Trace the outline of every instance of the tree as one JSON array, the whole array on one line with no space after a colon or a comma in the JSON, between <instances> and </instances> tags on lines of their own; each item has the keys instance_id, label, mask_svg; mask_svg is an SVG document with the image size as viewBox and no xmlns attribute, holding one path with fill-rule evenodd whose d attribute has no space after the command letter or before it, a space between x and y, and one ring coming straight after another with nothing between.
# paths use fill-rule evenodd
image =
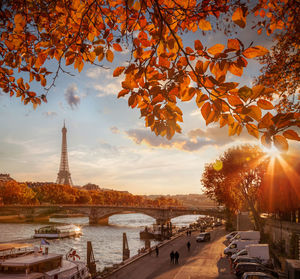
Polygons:
<instances>
[{"instance_id":1,"label":"tree","mask_svg":"<svg viewBox=\"0 0 300 279\"><path fill-rule=\"evenodd\" d=\"M233 212L235 212L244 208L249 208L254 218L256 228L261 231L263 230L258 209L259 204L257 203L259 190L262 178L266 170L268 160L266 158L258 146L242 145L244 146L234 147L229 149L213 164L206 165L203 175L201 180L207 194L218 202L227 205L225 206Z\"/></svg>"},{"instance_id":2,"label":"tree","mask_svg":"<svg viewBox=\"0 0 300 279\"><path fill-rule=\"evenodd\" d=\"M256 21L253 25L260 35L264 29L269 34L289 35L288 43L292 42L294 48L286 50L290 55L294 50L299 51L299 40L296 34L299 8L295 0L258 0L253 7L252 2L246 3L239 0L226 1L168 0L78 0L70 1L42 0L38 1L24 0L10 0L1 5L0 35L1 33L0 86L5 93L19 97L24 104L32 103L34 107L47 101L46 94L37 95L30 87L29 82L38 83L48 91L53 86L60 72L68 72L66 66L73 65L80 73L85 63L98 64L104 59L113 63L115 52L120 52L125 48L129 48L130 60L126 66L118 66L113 73L114 77L124 74L123 89L119 92L118 97L129 96L128 105L133 108L138 107L145 121L145 125L158 135L165 136L170 139L176 132L180 133L181 129L178 123L183 121L182 111L178 106L178 102L185 102L194 98L207 124L219 122L221 127L228 125L229 135L240 134L244 126L248 133L261 140L263 144L268 145L272 142L280 149L286 150L288 146L287 139L300 140L295 128L300 126L299 106L296 92L281 94L293 81L293 74L289 75L289 85L275 86L278 91L272 89L273 84L262 77L262 83L250 88L226 80L227 72L240 77L248 64L247 59L262 57L268 53L267 49L261 46L244 45L240 39L231 37L235 23L236 28L245 28L248 14L254 14ZM200 30L204 34L211 30L222 30L228 35L227 46L219 43L213 46L204 46L202 38L197 38L192 45L185 46L184 37L185 32L195 32ZM47 64L48 60L57 61L57 69L52 74ZM274 71L267 66L264 77L272 76ZM279 39L276 47L282 50L286 45ZM300 65L289 68L292 73L296 73ZM24 73L28 74L26 82Z\"/></svg>"},{"instance_id":3,"label":"tree","mask_svg":"<svg viewBox=\"0 0 300 279\"><path fill-rule=\"evenodd\" d=\"M27 205L34 204L38 203L35 193L29 188L28 188L26 184L17 182L12 180L13 181L1 182L0 183L0 196L2 199L3 204L25 204Z\"/></svg>"}]
</instances>

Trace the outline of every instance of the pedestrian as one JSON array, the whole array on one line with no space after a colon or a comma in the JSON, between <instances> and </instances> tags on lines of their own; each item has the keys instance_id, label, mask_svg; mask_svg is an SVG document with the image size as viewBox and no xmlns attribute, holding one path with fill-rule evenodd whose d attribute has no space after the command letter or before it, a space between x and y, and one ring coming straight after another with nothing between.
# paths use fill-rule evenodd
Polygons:
<instances>
[{"instance_id":1,"label":"pedestrian","mask_svg":"<svg viewBox=\"0 0 300 279\"><path fill-rule=\"evenodd\" d=\"M191 231L190 229L189 234L191 237Z\"/></svg>"},{"instance_id":2,"label":"pedestrian","mask_svg":"<svg viewBox=\"0 0 300 279\"><path fill-rule=\"evenodd\" d=\"M189 252L190 250L191 244L189 240L187 243L187 246Z\"/></svg>"},{"instance_id":3,"label":"pedestrian","mask_svg":"<svg viewBox=\"0 0 300 279\"><path fill-rule=\"evenodd\" d=\"M186 234L187 237L189 235L189 231L187 229Z\"/></svg>"},{"instance_id":4,"label":"pedestrian","mask_svg":"<svg viewBox=\"0 0 300 279\"><path fill-rule=\"evenodd\" d=\"M157 258L159 254L159 250L157 245L155 249L156 255Z\"/></svg>"},{"instance_id":5,"label":"pedestrian","mask_svg":"<svg viewBox=\"0 0 300 279\"><path fill-rule=\"evenodd\" d=\"M170 254L170 263L174 264L174 259L175 255L173 249Z\"/></svg>"},{"instance_id":6,"label":"pedestrian","mask_svg":"<svg viewBox=\"0 0 300 279\"><path fill-rule=\"evenodd\" d=\"M175 259L175 264L178 264L179 254L177 250L174 255Z\"/></svg>"}]
</instances>

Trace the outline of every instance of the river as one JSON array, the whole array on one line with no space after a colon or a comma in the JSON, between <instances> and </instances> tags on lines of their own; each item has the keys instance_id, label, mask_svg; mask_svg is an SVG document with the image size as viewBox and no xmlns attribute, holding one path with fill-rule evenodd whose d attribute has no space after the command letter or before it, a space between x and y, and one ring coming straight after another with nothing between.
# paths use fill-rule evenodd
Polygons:
<instances>
[{"instance_id":1,"label":"river","mask_svg":"<svg viewBox=\"0 0 300 279\"><path fill-rule=\"evenodd\" d=\"M110 266L114 264L122 262L122 249L123 233L126 232L131 256L137 255L137 250L145 246L144 241L140 240L139 233L145 226L150 226L156 221L152 218L143 214L122 214L120 215L114 215L110 217L108 226L100 226L88 225L88 217L68 218L51 218L49 221L68 224L77 224L81 226L83 235L77 238L69 238L53 240L49 240L49 252L53 252L65 254L72 248L76 250L82 261L86 261L86 244L88 240L92 242L95 259L98 260L97 265L97 269L102 269L106 266ZM40 224L10 224L0 224L0 242L6 242L32 238L34 231L44 225ZM187 215L175 218L171 220L174 225L179 226L186 226L196 221L201 215ZM36 245L40 245L40 240L35 240ZM155 245L157 242L152 241L151 246Z\"/></svg>"}]
</instances>

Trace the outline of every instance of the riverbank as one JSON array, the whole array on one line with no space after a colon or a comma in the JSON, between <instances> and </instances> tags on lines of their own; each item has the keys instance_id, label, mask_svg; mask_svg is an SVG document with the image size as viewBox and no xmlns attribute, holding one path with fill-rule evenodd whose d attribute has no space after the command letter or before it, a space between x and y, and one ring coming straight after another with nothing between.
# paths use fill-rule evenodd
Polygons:
<instances>
[{"instance_id":1,"label":"riverbank","mask_svg":"<svg viewBox=\"0 0 300 279\"><path fill-rule=\"evenodd\" d=\"M42 224L52 223L51 221L50 223L50 218L72 218L85 217L85 215L81 214L54 214L50 216L49 216L29 217L21 214L17 215L10 215L0 216L0 223L44 223Z\"/></svg>"},{"instance_id":2,"label":"riverbank","mask_svg":"<svg viewBox=\"0 0 300 279\"><path fill-rule=\"evenodd\" d=\"M0 216L0 223L37 223L49 223L49 216L37 217L32 218L34 217L29 218L25 216L20 214L21 215L14 215Z\"/></svg>"},{"instance_id":3,"label":"riverbank","mask_svg":"<svg viewBox=\"0 0 300 279\"><path fill-rule=\"evenodd\" d=\"M228 259L222 256L223 255L225 230L220 228L211 231L211 242L197 243L196 240L196 236L199 232L193 232L191 236L187 236L183 234L171 240L159 245L159 254L157 258L154 252L145 254L130 261L117 269L110 274L97 278L114 279L119 279L123 278L130 279L175 279L202 278L213 279L217 278L232 279L236 277L231 274L230 265ZM174 251L178 251L180 255L179 260L179 265L171 264L169 255L172 250ZM191 243L191 248L189 252L186 245L188 241Z\"/></svg>"}]
</instances>

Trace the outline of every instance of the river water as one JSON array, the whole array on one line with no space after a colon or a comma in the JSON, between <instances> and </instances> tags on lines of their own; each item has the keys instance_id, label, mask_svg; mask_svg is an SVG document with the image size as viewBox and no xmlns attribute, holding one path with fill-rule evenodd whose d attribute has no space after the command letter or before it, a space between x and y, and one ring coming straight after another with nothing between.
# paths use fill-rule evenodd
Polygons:
<instances>
[{"instance_id":1,"label":"river water","mask_svg":"<svg viewBox=\"0 0 300 279\"><path fill-rule=\"evenodd\" d=\"M152 218L143 214L122 214L120 215L114 215L110 217L108 226L99 226L89 225L87 217L71 218L51 218L49 221L68 224L76 224L81 226L83 235L76 238L69 238L53 240L46 240L50 243L49 248L49 252L53 252L62 254L66 254L71 248L75 249L83 261L86 261L86 246L87 241L91 241L95 258L97 261L97 268L102 270L105 266L109 266L122 261L122 249L123 233L126 233L131 256L137 255L137 250L145 246L145 242L139 239L139 232L146 226L150 226L156 221ZM45 225L39 224L11 224L0 224L0 242L6 242L32 238L35 230ZM171 220L174 225L179 226L186 226L196 221L201 215L187 215L175 218ZM41 240L35 240L34 243L39 246ZM155 245L158 242L152 241L151 246Z\"/></svg>"}]
</instances>

